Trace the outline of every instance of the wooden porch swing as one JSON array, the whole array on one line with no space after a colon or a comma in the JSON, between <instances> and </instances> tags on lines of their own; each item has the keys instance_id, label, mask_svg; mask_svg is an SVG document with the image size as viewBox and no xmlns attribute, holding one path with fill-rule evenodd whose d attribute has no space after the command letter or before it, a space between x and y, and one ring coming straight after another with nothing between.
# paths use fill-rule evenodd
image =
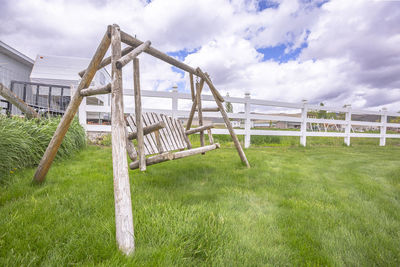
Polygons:
<instances>
[{"instance_id":1,"label":"wooden porch swing","mask_svg":"<svg viewBox=\"0 0 400 267\"><path fill-rule=\"evenodd\" d=\"M109 26L88 67L79 73L82 78L77 89L74 94L39 164L34 176L34 182L43 182L67 131L84 97L94 95L111 93L111 117L112 147L116 232L116 237L119 248L126 254L131 254L134 250L134 237L127 153L132 160L129 167L135 169L145 170L147 165L207 152L219 148L219 143L214 143L211 131L212 125L203 125L203 111L212 112L220 112L228 129L242 162L248 167L250 166L222 104L224 100L212 83L210 77L199 68L195 69L173 58L150 46L150 41L143 42L120 30L118 24ZM193 103L185 130L179 120L162 114L148 113L142 113L139 72L139 61L137 57L142 51L189 73L192 99ZM133 60L134 75L135 114L125 118L123 104L122 68ZM102 87L89 87L96 71L111 64L112 72L112 82ZM205 82L209 88L218 107L209 109L202 108L201 93ZM200 147L192 148L188 135L200 132ZM196 110L198 114L199 128L190 129ZM205 145L204 131L208 131L209 145ZM111 44L111 57L104 57ZM194 75L200 79L196 84L196 91L194 87ZM121 50L121 42L126 43L127 47ZM137 140L137 149L132 142L133 138ZM131 127L131 132L128 131L127 124ZM151 155L148 159L145 155Z\"/></svg>"}]
</instances>

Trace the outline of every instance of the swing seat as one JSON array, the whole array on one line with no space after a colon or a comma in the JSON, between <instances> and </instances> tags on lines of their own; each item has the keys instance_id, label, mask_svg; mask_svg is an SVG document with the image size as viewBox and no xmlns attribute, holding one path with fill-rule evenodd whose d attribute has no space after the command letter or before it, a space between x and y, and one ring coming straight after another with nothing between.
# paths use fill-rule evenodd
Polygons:
<instances>
[{"instance_id":1,"label":"swing seat","mask_svg":"<svg viewBox=\"0 0 400 267\"><path fill-rule=\"evenodd\" d=\"M214 127L212 124L206 125L191 129L186 131L183 126L181 121L166 115L152 112L142 114L144 141L144 154L149 157L146 158L146 166L162 162L181 158L207 152L221 147L218 143L214 143L210 128ZM132 161L129 166L131 170L139 168L139 161L137 158L137 147L134 146L132 140L137 138L136 120L134 115L131 115L126 118L127 126L130 128L131 132L127 134L128 143L127 147L129 156ZM198 133L208 131L210 145L203 146L197 148L193 148L189 140L188 135Z\"/></svg>"}]
</instances>

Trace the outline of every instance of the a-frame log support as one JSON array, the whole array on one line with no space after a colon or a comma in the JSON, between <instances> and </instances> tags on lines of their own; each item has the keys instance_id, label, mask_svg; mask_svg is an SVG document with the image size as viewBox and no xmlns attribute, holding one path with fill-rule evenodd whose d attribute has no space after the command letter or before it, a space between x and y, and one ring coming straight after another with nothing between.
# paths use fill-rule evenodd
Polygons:
<instances>
[{"instance_id":1,"label":"a-frame log support","mask_svg":"<svg viewBox=\"0 0 400 267\"><path fill-rule=\"evenodd\" d=\"M231 123L220 99L220 95L215 87L212 83L207 74L202 72L201 68L197 68L197 70L203 78L209 87L216 102L223 118L230 134L235 146L242 161L250 169L250 165L243 150L237 137L235 133Z\"/></svg>"},{"instance_id":2,"label":"a-frame log support","mask_svg":"<svg viewBox=\"0 0 400 267\"><path fill-rule=\"evenodd\" d=\"M104 36L93 57L82 79L69 104L65 113L60 122L39 164L33 179L34 181L39 183L44 181L47 173L53 161L69 127L84 97L80 95L80 91L84 88L88 88L96 72L99 65L108 49L110 45L109 31L112 29L109 26L108 29Z\"/></svg>"}]
</instances>

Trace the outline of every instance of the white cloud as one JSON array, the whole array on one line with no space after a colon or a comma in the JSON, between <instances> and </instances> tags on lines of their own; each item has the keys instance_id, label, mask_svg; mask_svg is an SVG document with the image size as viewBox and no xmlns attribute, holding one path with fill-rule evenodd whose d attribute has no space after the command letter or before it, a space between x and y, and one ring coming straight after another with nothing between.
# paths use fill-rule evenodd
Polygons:
<instances>
[{"instance_id":1,"label":"white cloud","mask_svg":"<svg viewBox=\"0 0 400 267\"><path fill-rule=\"evenodd\" d=\"M257 11L258 1L222 0L206 0L202 1L186 0L156 0L148 4L144 1L119 0L97 1L50 1L42 0L10 1L1 0L0 19L0 39L34 58L37 53L88 57L92 55L108 24L118 23L125 32L137 35L142 40L151 40L153 46L163 51L196 51L184 60L194 67L199 66L210 74L215 84L224 94L229 91L232 95L241 96L249 90L253 98L287 101L299 101L305 98L312 102L324 101L330 104L341 105L350 102L359 107L380 107L384 105L394 107L400 102L398 73L400 73L400 12L400 3L390 2L333 0L319 7L323 0L311 1L279 0L279 7ZM148 56L141 56L142 88L150 90L169 90L173 84L189 81L187 77L175 72L166 64ZM298 60L280 63L271 60L263 62L262 55L255 49L283 44L289 45L286 52L290 52L301 46L306 40L308 47L303 50ZM124 84L128 86L132 81L132 68L130 64L124 72Z\"/></svg>"}]
</instances>

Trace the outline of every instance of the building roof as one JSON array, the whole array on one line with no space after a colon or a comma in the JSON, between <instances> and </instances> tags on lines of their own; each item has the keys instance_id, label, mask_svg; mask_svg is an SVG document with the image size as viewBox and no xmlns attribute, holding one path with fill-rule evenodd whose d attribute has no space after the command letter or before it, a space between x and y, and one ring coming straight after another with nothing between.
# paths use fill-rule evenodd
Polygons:
<instances>
[{"instance_id":1,"label":"building roof","mask_svg":"<svg viewBox=\"0 0 400 267\"><path fill-rule=\"evenodd\" d=\"M31 75L31 79L66 80L72 81L76 81L80 79L78 72L86 68L90 62L90 59L84 58L80 58L59 56L41 55L37 55Z\"/></svg>"},{"instance_id":2,"label":"building roof","mask_svg":"<svg viewBox=\"0 0 400 267\"><path fill-rule=\"evenodd\" d=\"M81 70L86 69L90 62L90 58L83 58L60 56L47 55L39 54L36 58L30 77L33 82L38 82L67 85L73 84L77 84L81 77L78 74ZM108 72L104 69L105 74L109 76Z\"/></svg>"},{"instance_id":3,"label":"building roof","mask_svg":"<svg viewBox=\"0 0 400 267\"><path fill-rule=\"evenodd\" d=\"M0 53L3 53L20 62L31 67L34 63L34 61L30 58L20 52L8 45L1 41L0 42Z\"/></svg>"}]
</instances>

